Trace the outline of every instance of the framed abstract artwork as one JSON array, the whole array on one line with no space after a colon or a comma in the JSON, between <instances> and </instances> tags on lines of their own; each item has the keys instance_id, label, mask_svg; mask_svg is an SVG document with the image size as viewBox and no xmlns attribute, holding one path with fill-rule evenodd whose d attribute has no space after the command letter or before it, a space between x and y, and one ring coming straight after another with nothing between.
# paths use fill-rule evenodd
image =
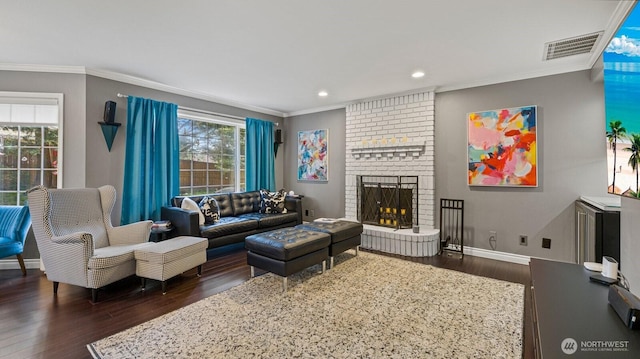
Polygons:
<instances>
[{"instance_id":1,"label":"framed abstract artwork","mask_svg":"<svg viewBox=\"0 0 640 359\"><path fill-rule=\"evenodd\" d=\"M536 124L537 120L537 106L524 106L485 111L474 112L467 114L468 140L468 186L495 186L538 187L537 144Z\"/></svg>"},{"instance_id":2,"label":"framed abstract artwork","mask_svg":"<svg viewBox=\"0 0 640 359\"><path fill-rule=\"evenodd\" d=\"M297 177L299 181L328 181L328 129L321 129L317 130L298 131L298 149L297 164L298 172Z\"/></svg>"}]
</instances>

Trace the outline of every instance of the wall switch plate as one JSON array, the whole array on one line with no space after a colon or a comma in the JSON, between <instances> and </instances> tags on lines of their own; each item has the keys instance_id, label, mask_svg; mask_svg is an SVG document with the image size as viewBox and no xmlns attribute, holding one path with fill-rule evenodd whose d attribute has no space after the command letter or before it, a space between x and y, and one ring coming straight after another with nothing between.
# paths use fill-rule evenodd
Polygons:
<instances>
[{"instance_id":1,"label":"wall switch plate","mask_svg":"<svg viewBox=\"0 0 640 359\"><path fill-rule=\"evenodd\" d=\"M315 210L311 209L310 211L309 209L309 216L311 217L315 217Z\"/></svg>"},{"instance_id":2,"label":"wall switch plate","mask_svg":"<svg viewBox=\"0 0 640 359\"><path fill-rule=\"evenodd\" d=\"M523 246L527 246L528 242L528 238L527 235L520 235L519 238L519 244Z\"/></svg>"},{"instance_id":3,"label":"wall switch plate","mask_svg":"<svg viewBox=\"0 0 640 359\"><path fill-rule=\"evenodd\" d=\"M542 248L545 248L550 249L551 245L551 239L549 238L543 238L542 241Z\"/></svg>"}]
</instances>

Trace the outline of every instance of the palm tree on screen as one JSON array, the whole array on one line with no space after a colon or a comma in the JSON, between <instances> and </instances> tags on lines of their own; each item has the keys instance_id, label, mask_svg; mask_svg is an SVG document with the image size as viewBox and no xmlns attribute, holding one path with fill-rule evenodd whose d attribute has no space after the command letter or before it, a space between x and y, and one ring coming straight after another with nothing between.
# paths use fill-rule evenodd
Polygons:
<instances>
[{"instance_id":1,"label":"palm tree on screen","mask_svg":"<svg viewBox=\"0 0 640 359\"><path fill-rule=\"evenodd\" d=\"M622 122L618 120L609 122L610 131L607 131L606 135L610 146L613 152L613 174L612 189L612 193L615 193L616 165L616 160L617 162L616 154L617 140L621 139L626 137L626 129L622 126Z\"/></svg>"},{"instance_id":2,"label":"palm tree on screen","mask_svg":"<svg viewBox=\"0 0 640 359\"><path fill-rule=\"evenodd\" d=\"M625 148L625 150L631 152L631 155L628 162L629 166L635 171L636 175L636 188L635 193L639 192L639 176L640 154L640 134L633 133L635 134L631 134L630 140L631 144L630 148Z\"/></svg>"}]
</instances>

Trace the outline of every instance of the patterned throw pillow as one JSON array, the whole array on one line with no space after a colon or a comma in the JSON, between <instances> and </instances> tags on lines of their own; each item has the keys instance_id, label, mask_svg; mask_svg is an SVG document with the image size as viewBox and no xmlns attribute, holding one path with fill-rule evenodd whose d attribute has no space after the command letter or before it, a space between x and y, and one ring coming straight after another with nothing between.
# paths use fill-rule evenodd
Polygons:
<instances>
[{"instance_id":1,"label":"patterned throw pillow","mask_svg":"<svg viewBox=\"0 0 640 359\"><path fill-rule=\"evenodd\" d=\"M286 193L284 189L276 192L271 192L265 189L261 189L260 192L261 200L259 213L287 213L287 209L285 207L285 201Z\"/></svg>"},{"instance_id":2,"label":"patterned throw pillow","mask_svg":"<svg viewBox=\"0 0 640 359\"><path fill-rule=\"evenodd\" d=\"M205 218L205 224L213 224L217 222L220 218L220 213L218 204L216 200L211 197L206 196L202 198L199 204L200 209L203 214Z\"/></svg>"}]
</instances>

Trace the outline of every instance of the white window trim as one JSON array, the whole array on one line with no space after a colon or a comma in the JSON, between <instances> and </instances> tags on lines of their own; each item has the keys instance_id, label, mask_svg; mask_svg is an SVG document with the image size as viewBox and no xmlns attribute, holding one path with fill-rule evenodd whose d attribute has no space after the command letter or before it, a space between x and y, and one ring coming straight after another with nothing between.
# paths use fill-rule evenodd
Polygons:
<instances>
[{"instance_id":1,"label":"white window trim","mask_svg":"<svg viewBox=\"0 0 640 359\"><path fill-rule=\"evenodd\" d=\"M64 120L64 93L58 93L26 92L6 92L0 91L0 103L40 104L50 105L54 104L58 106L58 165L57 188L63 188L63 177L64 169L63 154L64 140L63 136L64 130L63 126ZM37 125L37 123L12 123L10 124L29 126ZM41 124L44 125L52 125L50 124Z\"/></svg>"},{"instance_id":2,"label":"white window trim","mask_svg":"<svg viewBox=\"0 0 640 359\"><path fill-rule=\"evenodd\" d=\"M177 117L187 119L232 126L246 130L246 121L240 117L192 109L180 108L179 106ZM241 156L239 152L235 159L235 176L236 180L235 187L238 191L240 187L240 178L241 170L240 166ZM235 134L239 151L240 137L240 132L238 129ZM246 160L246 153L245 155L245 162Z\"/></svg>"}]
</instances>

